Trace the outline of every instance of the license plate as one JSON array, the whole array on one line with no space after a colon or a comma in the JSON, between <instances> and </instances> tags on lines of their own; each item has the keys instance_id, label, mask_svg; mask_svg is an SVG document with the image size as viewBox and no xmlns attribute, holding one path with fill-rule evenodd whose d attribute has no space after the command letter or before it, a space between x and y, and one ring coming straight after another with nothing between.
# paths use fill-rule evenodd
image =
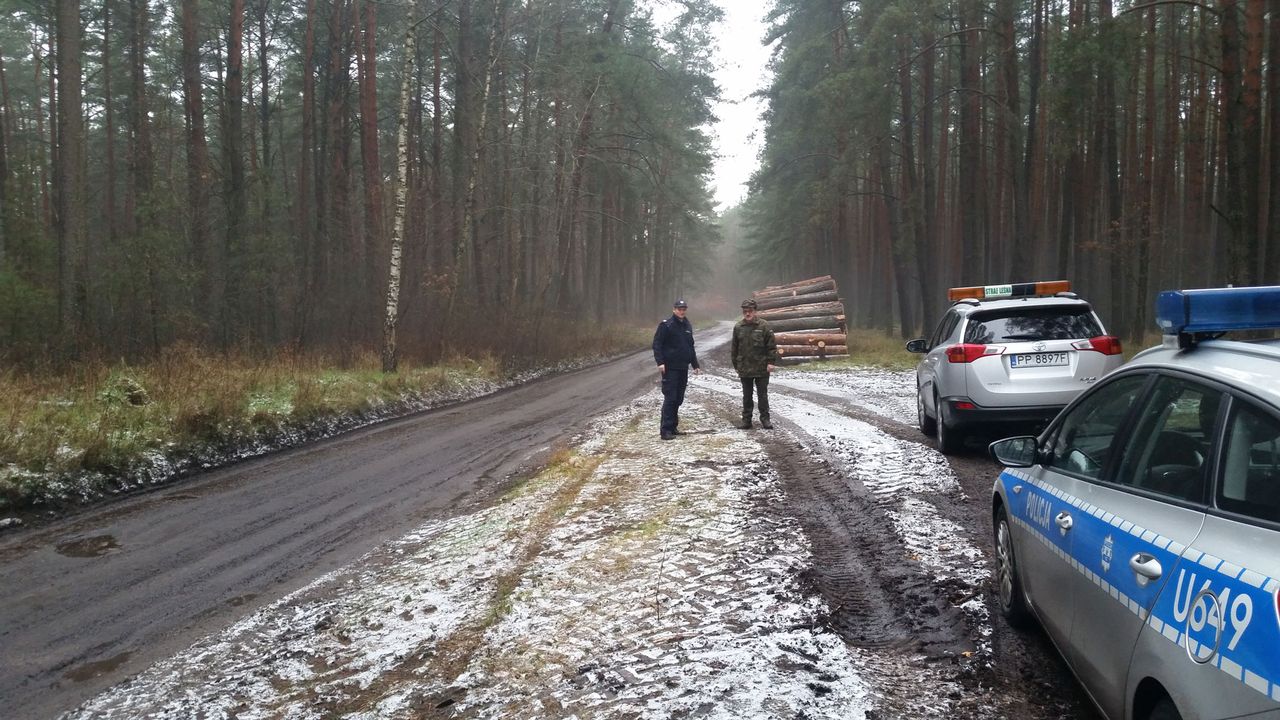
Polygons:
<instances>
[{"instance_id":1,"label":"license plate","mask_svg":"<svg viewBox=\"0 0 1280 720\"><path fill-rule=\"evenodd\" d=\"M1035 367L1064 366L1069 364L1066 351L1061 352L1055 352L1020 354L1010 356L1010 368Z\"/></svg>"}]
</instances>

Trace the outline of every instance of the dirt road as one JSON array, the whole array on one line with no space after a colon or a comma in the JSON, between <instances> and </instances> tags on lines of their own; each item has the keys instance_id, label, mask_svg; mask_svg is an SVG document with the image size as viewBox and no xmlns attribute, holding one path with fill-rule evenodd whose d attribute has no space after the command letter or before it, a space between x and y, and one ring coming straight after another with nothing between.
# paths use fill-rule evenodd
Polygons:
<instances>
[{"instance_id":1,"label":"dirt road","mask_svg":"<svg viewBox=\"0 0 1280 720\"><path fill-rule=\"evenodd\" d=\"M691 433L668 443L656 439L658 393L647 353L241 465L171 489L3 541L0 554L0 696L16 717L44 717L76 708L73 717L188 717L194 709L243 717L774 717L1038 719L1093 717L1086 700L1042 635L1012 632L995 612L987 502L995 468L979 451L944 459L915 428L908 374L873 371L779 374L772 385L777 431L734 431L738 389L726 362L723 330L698 336L707 372L692 382L681 425ZM537 471L552 444L567 448L554 465Z\"/></svg>"},{"instance_id":2,"label":"dirt road","mask_svg":"<svg viewBox=\"0 0 1280 720\"><path fill-rule=\"evenodd\" d=\"M509 475L538 459L592 416L627 402L655 384L651 355L644 352L605 365L539 381L469 402L368 428L341 437L250 461L41 528L0 537L0 716L47 717L70 708L236 618L299 587L323 573L351 562L387 539L397 537L430 518L451 515L503 488Z\"/></svg>"}]
</instances>

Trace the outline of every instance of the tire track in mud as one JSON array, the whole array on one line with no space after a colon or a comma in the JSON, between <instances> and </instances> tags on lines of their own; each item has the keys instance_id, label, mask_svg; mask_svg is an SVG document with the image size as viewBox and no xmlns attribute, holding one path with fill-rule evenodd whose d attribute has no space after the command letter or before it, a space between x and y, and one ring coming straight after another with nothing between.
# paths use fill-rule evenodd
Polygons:
<instances>
[{"instance_id":1,"label":"tire track in mud","mask_svg":"<svg viewBox=\"0 0 1280 720\"><path fill-rule=\"evenodd\" d=\"M810 580L832 607L830 622L848 642L858 646L912 650L931 660L952 657L975 650L967 634L955 626L960 614L946 603L947 599L927 590L932 581L919 570L908 566L910 551L895 535L893 524L875 498L851 484L825 460L779 438L763 442L785 485L790 512L801 522L813 543L815 568L810 572ZM918 607L922 600L928 609Z\"/></svg>"},{"instance_id":2,"label":"tire track in mud","mask_svg":"<svg viewBox=\"0 0 1280 720\"><path fill-rule=\"evenodd\" d=\"M782 432L756 432L756 439L761 442L784 487L783 509L800 525L811 544L812 566L801 579L829 608L824 623L850 646L861 650L860 673L875 687L878 708L868 718L968 717L958 713L977 656L972 629L952 598L967 595L966 584L957 579L939 581L920 566L909 547L900 538L886 500L851 479L845 462L828 458L819 441ZM721 391L704 400L729 422L738 411ZM716 391L718 383L713 378L702 385Z\"/></svg>"},{"instance_id":3,"label":"tire track in mud","mask_svg":"<svg viewBox=\"0 0 1280 720\"><path fill-rule=\"evenodd\" d=\"M910 562L886 563L884 557L900 557L905 544L895 543L892 532L886 533L886 520L892 520L901 493L911 494L913 482L883 470L885 458L865 459L877 472L871 487L859 481L858 461L799 456L785 435L765 444L783 477L796 514L813 544L816 587L834 610L832 626L852 644L859 643L840 616L841 578L875 577L891 603L917 608L899 610L902 616L929 616L940 607L938 620L955 619L954 608L963 607L959 623L942 636L957 637L965 625L970 640L978 643L979 653L972 660L961 655L950 667L934 667L962 691L951 695L950 718L1098 719L1097 713L1046 636L1037 629L1019 633L998 617L990 551L989 492L998 467L978 451L943 458L914 425L857 405L857 399L813 389L787 388L778 382L772 395L783 401L774 405L784 409L790 397L872 426L905 450L894 462L908 461L916 465L938 463L954 479L945 492L907 502L928 502L947 520L958 541L980 549L969 565L981 576L969 583L908 572ZM891 703L889 717L917 717L922 714L908 692ZM852 620L853 629L881 622L880 614L870 612L865 618ZM939 641L925 629L919 643L924 654ZM868 558L873 567L849 574L845 566ZM791 412L775 413L787 427ZM799 440L829 441L806 434ZM908 675L903 682L920 682ZM836 454L848 454L843 447Z\"/></svg>"}]
</instances>

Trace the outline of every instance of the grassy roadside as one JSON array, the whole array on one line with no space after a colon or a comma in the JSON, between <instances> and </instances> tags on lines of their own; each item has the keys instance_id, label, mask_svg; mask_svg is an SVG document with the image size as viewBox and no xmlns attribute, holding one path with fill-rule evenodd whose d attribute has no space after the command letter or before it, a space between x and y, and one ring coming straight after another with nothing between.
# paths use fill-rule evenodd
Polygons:
<instances>
[{"instance_id":1,"label":"grassy roadside","mask_svg":"<svg viewBox=\"0 0 1280 720\"><path fill-rule=\"evenodd\" d=\"M648 346L649 329L612 327L574 332L573 343L543 347L543 357L521 356L518 367L488 355L453 358L430 366L402 360L398 373L384 375L373 351L340 366L324 358L281 355L265 359L208 354L188 345L172 348L153 361L139 364L83 364L61 373L0 370L0 514L68 507L167 480L187 472L334 433L370 422L481 394L557 368L573 367Z\"/></svg>"}]
</instances>

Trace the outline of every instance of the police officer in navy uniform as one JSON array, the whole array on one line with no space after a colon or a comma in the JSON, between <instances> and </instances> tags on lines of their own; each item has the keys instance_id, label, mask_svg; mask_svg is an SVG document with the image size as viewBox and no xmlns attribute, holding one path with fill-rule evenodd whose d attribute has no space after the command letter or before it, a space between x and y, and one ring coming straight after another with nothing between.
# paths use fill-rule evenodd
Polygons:
<instances>
[{"instance_id":1,"label":"police officer in navy uniform","mask_svg":"<svg viewBox=\"0 0 1280 720\"><path fill-rule=\"evenodd\" d=\"M700 367L695 350L692 326L686 318L688 304L683 300L677 300L673 305L673 315L661 322L656 329L652 344L655 360L660 374L664 401L662 406L660 436L664 440L669 440L682 433L678 428L678 410L684 399L690 366L700 374Z\"/></svg>"}]
</instances>

